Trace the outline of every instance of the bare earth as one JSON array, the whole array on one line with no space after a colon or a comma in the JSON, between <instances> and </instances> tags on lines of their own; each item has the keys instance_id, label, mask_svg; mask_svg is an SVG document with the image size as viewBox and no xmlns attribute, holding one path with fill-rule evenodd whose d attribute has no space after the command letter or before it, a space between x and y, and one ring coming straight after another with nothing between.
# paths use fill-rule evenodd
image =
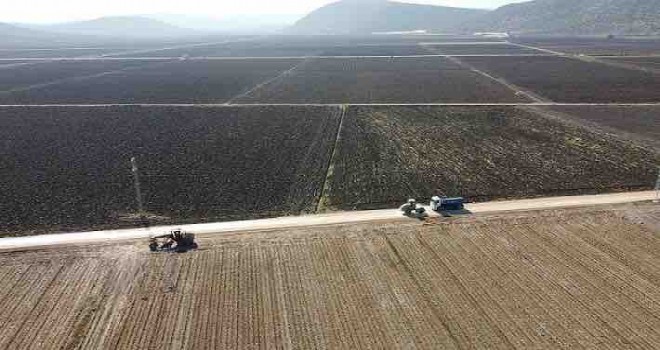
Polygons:
<instances>
[{"instance_id":1,"label":"bare earth","mask_svg":"<svg viewBox=\"0 0 660 350\"><path fill-rule=\"evenodd\" d=\"M200 235L200 250L183 254L149 253L143 240L66 247L34 248L0 254L1 296L4 307L0 309L0 348L169 349L417 348L618 349L660 347L660 206L648 203L608 205L599 207L485 214L449 219L430 218L425 222L396 220L234 233Z\"/></svg>"}]
</instances>

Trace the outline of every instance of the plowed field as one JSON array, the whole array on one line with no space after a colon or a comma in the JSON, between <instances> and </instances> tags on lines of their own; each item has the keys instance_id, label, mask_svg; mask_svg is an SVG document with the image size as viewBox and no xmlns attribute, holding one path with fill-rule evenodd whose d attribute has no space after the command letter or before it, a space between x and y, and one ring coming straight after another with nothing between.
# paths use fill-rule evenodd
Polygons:
<instances>
[{"instance_id":1,"label":"plowed field","mask_svg":"<svg viewBox=\"0 0 660 350\"><path fill-rule=\"evenodd\" d=\"M630 205L611 208L565 210L446 220L442 222L377 223L199 238L203 249L185 254L153 254L146 252L146 242L122 243L111 246L86 246L0 253L0 299L0 348L13 349L306 349L318 348L369 349L397 348L450 349L486 348L491 349L651 349L660 347L660 211L656 205Z\"/></svg>"},{"instance_id":2,"label":"plowed field","mask_svg":"<svg viewBox=\"0 0 660 350\"><path fill-rule=\"evenodd\" d=\"M426 201L434 194L461 195L475 201L509 197L542 196L604 192L626 189L650 189L656 180L658 156L653 150L633 145L614 136L591 131L580 126L571 125L522 108L508 107L353 107L349 108L344 120L336 153L333 162L333 174L325 203L329 208L349 209L395 208L401 200L410 197Z\"/></svg>"}]
</instances>

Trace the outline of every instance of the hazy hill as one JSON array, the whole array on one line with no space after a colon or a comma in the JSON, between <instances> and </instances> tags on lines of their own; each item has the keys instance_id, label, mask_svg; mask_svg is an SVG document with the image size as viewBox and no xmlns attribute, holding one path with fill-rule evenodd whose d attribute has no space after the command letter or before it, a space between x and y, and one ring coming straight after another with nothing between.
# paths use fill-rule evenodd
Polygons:
<instances>
[{"instance_id":1,"label":"hazy hill","mask_svg":"<svg viewBox=\"0 0 660 350\"><path fill-rule=\"evenodd\" d=\"M62 33L103 36L126 37L169 37L196 34L191 30L182 28L160 21L154 19L136 16L127 16L123 17L104 17L88 21L70 22L40 27L44 30Z\"/></svg>"},{"instance_id":2,"label":"hazy hill","mask_svg":"<svg viewBox=\"0 0 660 350\"><path fill-rule=\"evenodd\" d=\"M309 14L297 22L290 28L289 32L297 34L362 34L378 32L385 32L423 30L438 32L454 32L464 22L487 12L483 10L478 10L393 2L384 0L344 0L321 7Z\"/></svg>"},{"instance_id":3,"label":"hazy hill","mask_svg":"<svg viewBox=\"0 0 660 350\"><path fill-rule=\"evenodd\" d=\"M655 34L660 33L660 0L537 0L523 3L507 5L485 14L463 28L467 31L504 31L531 34L535 33L554 34Z\"/></svg>"}]
</instances>

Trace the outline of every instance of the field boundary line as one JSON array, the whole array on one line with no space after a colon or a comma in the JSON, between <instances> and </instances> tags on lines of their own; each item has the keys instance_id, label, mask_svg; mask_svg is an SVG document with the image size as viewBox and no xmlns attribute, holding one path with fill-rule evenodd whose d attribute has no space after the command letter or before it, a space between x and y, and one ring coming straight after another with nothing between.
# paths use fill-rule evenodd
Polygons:
<instances>
[{"instance_id":1,"label":"field boundary line","mask_svg":"<svg viewBox=\"0 0 660 350\"><path fill-rule=\"evenodd\" d=\"M440 54L418 55L360 55L324 56L317 55L297 56L198 56L188 57L183 60L187 61L222 60L232 61L233 60L264 60L309 59L366 59L373 58L380 59L403 58L421 58L444 57L536 57L557 56L553 54L545 53L547 54ZM157 56L111 57L84 57L46 57L42 58L28 57L0 58L0 62L5 61L13 61L17 60L24 61L44 62L57 61L106 61L139 60L182 60L180 56ZM650 56L653 57L660 57L660 56Z\"/></svg>"},{"instance_id":2,"label":"field boundary line","mask_svg":"<svg viewBox=\"0 0 660 350\"><path fill-rule=\"evenodd\" d=\"M182 103L116 103L94 104L0 104L0 108L95 108L118 107L135 107L154 108L179 107L183 108L190 107L219 108L226 108L233 107L237 108L262 107L330 107L353 106L375 107L380 106L385 107L392 106L431 107L435 106L440 107L496 107L509 106L513 107L518 106L578 106L587 107L591 106L598 107L660 107L660 102L622 103L573 103L551 102L523 102L517 103L512 103L348 103L344 104L338 103L234 103L230 104L224 103L194 103L190 104Z\"/></svg>"},{"instance_id":3,"label":"field boundary line","mask_svg":"<svg viewBox=\"0 0 660 350\"><path fill-rule=\"evenodd\" d=\"M531 49L534 50L548 53L552 55L559 56L572 56L569 54L557 51L546 49L541 48L527 45L508 41L509 44L523 48Z\"/></svg>"},{"instance_id":4,"label":"field boundary line","mask_svg":"<svg viewBox=\"0 0 660 350\"><path fill-rule=\"evenodd\" d=\"M494 76L467 63L463 61L456 57L446 57L451 61L474 72L479 74L504 86L514 92L515 95L518 96L522 95L530 99L535 102L543 103L552 102L552 101L537 94L526 89L524 89L516 85L509 82L503 78L498 77Z\"/></svg>"},{"instance_id":5,"label":"field boundary line","mask_svg":"<svg viewBox=\"0 0 660 350\"><path fill-rule=\"evenodd\" d=\"M326 168L326 173L322 187L322 190L318 200L317 206L315 212L318 213L326 209L327 205L330 188L331 179L334 175L334 167L336 162L337 152L338 146L342 139L341 135L343 128L344 120L347 113L348 107L347 105L340 106L341 110L341 114L336 133L336 136L331 155L329 159L328 164Z\"/></svg>"},{"instance_id":6,"label":"field boundary line","mask_svg":"<svg viewBox=\"0 0 660 350\"><path fill-rule=\"evenodd\" d=\"M43 83L36 84L20 87L14 88L7 90L0 91L0 95L5 95L18 92L23 92L35 89L38 89L51 86L69 82L80 81L84 81L89 79L93 79L115 74L121 73L137 69L140 69L146 66L151 65L155 66L158 65L166 65L167 63L171 63L171 61L165 61L167 62L149 63L142 65L131 67L124 68L116 70L103 72L90 75L77 76L64 78L59 79Z\"/></svg>"},{"instance_id":7,"label":"field boundary line","mask_svg":"<svg viewBox=\"0 0 660 350\"><path fill-rule=\"evenodd\" d=\"M290 74L303 64L306 63L307 59L303 59L292 67L287 70L281 72L277 75L262 82L256 85L247 91L235 96L231 98L224 103L227 105L232 105L235 100L243 98L248 96L252 93L269 84L274 82L279 79L284 77Z\"/></svg>"},{"instance_id":8,"label":"field boundary line","mask_svg":"<svg viewBox=\"0 0 660 350\"><path fill-rule=\"evenodd\" d=\"M660 69L639 66L632 63L624 62L617 62L609 60L603 60L602 57L621 58L625 58L629 56L597 56L585 55L571 54L545 49L517 43L510 43L517 46L554 54L554 55L576 60L587 63L596 63L612 67L625 69L638 71L655 75L660 75ZM660 56L650 56L653 57L660 57ZM646 57L645 55L640 57Z\"/></svg>"},{"instance_id":9,"label":"field boundary line","mask_svg":"<svg viewBox=\"0 0 660 350\"><path fill-rule=\"evenodd\" d=\"M140 54L143 53L155 52L167 50L171 50L191 48L202 47L206 46L219 45L229 44L233 43L251 41L257 40L257 38L245 38L243 39L228 40L217 42L208 42L191 44L181 45L166 47L162 47L154 49L148 49L128 51L119 52L106 54L97 56L98 57L111 57L119 55L131 54L136 53Z\"/></svg>"}]
</instances>

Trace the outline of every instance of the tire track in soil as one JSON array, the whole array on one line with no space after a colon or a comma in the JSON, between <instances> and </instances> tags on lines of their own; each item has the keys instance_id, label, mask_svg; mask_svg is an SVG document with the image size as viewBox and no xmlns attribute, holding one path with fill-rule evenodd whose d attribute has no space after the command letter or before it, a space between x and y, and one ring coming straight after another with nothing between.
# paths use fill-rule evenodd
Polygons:
<instances>
[{"instance_id":1,"label":"tire track in soil","mask_svg":"<svg viewBox=\"0 0 660 350\"><path fill-rule=\"evenodd\" d=\"M520 286L528 289L529 293L540 297L545 296L550 300L543 300L542 305L547 303L552 315L562 323L565 329L570 330L583 347L590 348L609 348L604 344L593 341L605 335L601 331L603 324L594 325L594 315L585 316L583 311L577 301L561 287L545 276L536 272L534 267L529 265L534 263L527 258L517 259L515 251L506 251L499 247L498 243L501 243L502 239L493 237L497 233L490 230L483 232L479 230L473 235L466 235L466 244L472 246L472 250L479 253L485 259L485 263L497 261L499 269L504 273L520 272L523 276L518 277L516 281ZM511 254L514 259L497 259ZM568 308L576 312L571 313L567 312ZM560 299L561 294L566 299ZM505 247L510 249L510 245ZM569 307L564 306L568 303Z\"/></svg>"},{"instance_id":2,"label":"tire track in soil","mask_svg":"<svg viewBox=\"0 0 660 350\"><path fill-rule=\"evenodd\" d=\"M299 252L295 259L300 262L299 267L299 276L305 295L305 303L310 311L310 324L313 328L312 333L314 336L314 342L317 349L324 349L328 348L327 329L328 322L327 315L324 311L324 300L321 293L320 280L316 277L314 269L314 263L317 259L317 246L319 238L312 238L299 246Z\"/></svg>"},{"instance_id":3,"label":"tire track in soil","mask_svg":"<svg viewBox=\"0 0 660 350\"><path fill-rule=\"evenodd\" d=\"M99 276L100 267L97 260L81 259L76 259L71 265L67 267L66 276L59 279L65 283L58 283L37 306L33 312L38 308L43 308L35 318L36 325L31 326L27 336L21 337L23 342L15 344L19 348L42 348L48 343L54 348L61 348L55 345L59 342L67 342L70 336L74 341L81 336L87 324L75 325L74 321L78 318L85 318L84 312L88 312L87 305L92 294L91 290ZM71 298L71 294L76 296Z\"/></svg>"},{"instance_id":4,"label":"tire track in soil","mask_svg":"<svg viewBox=\"0 0 660 350\"><path fill-rule=\"evenodd\" d=\"M39 263L44 270L50 274L33 273L39 276L33 280L31 274L21 287L27 287L14 296L13 300L20 300L14 304L8 317L9 323L1 322L5 325L0 332L0 348L8 348L20 330L27 321L27 317L43 298L46 292L53 284L64 268L64 264L60 261L53 264L43 263ZM18 322L13 322L14 318L22 320Z\"/></svg>"},{"instance_id":5,"label":"tire track in soil","mask_svg":"<svg viewBox=\"0 0 660 350\"><path fill-rule=\"evenodd\" d=\"M111 348L110 344L115 344L115 348L120 335L119 331L122 329L123 322L126 318L127 310L129 303L129 297L133 292L138 282L144 278L144 269L141 264L143 261L139 259L139 255L134 253L130 253L118 257L114 254L106 267L109 271L108 278L104 283L102 287L103 298L100 303L102 311L98 312L96 317L91 320L92 328L87 332L85 341L78 347L82 349L94 348L98 349Z\"/></svg>"},{"instance_id":6,"label":"tire track in soil","mask_svg":"<svg viewBox=\"0 0 660 350\"><path fill-rule=\"evenodd\" d=\"M12 339L6 346L9 348L30 348L22 344L27 341L31 343L37 341L40 337L40 332L49 314L53 312L57 307L61 299L64 292L73 281L75 276L85 267L79 259L72 262L67 262L62 265L62 271L60 275L64 283L59 285L55 284L45 290L40 299L34 306L30 313L26 314L21 325L17 330Z\"/></svg>"},{"instance_id":7,"label":"tire track in soil","mask_svg":"<svg viewBox=\"0 0 660 350\"><path fill-rule=\"evenodd\" d=\"M337 127L335 139L330 157L326 168L325 175L321 188L322 189L319 197L317 201L316 213L321 213L330 208L330 200L332 181L334 174L334 168L337 162L339 156L338 152L339 146L342 141L342 134L345 117L349 108L348 105L341 105L339 122Z\"/></svg>"},{"instance_id":8,"label":"tire track in soil","mask_svg":"<svg viewBox=\"0 0 660 350\"><path fill-rule=\"evenodd\" d=\"M654 262L659 260L660 245L648 241L648 240L636 242L634 240L638 238L637 232L642 231L647 231L640 227L640 231L631 231L629 226L632 222L623 222L618 225L616 224L597 230L587 225L583 225L581 231L574 233L586 243L598 250L606 254L619 263L638 274L648 282L652 284L656 287L660 288L660 264ZM616 237L625 232L627 235L624 237ZM622 247L633 254L627 254L621 247ZM648 231L646 235L653 235L652 231Z\"/></svg>"},{"instance_id":9,"label":"tire track in soil","mask_svg":"<svg viewBox=\"0 0 660 350\"><path fill-rule=\"evenodd\" d=\"M327 240L323 239L314 242L313 253L310 261L312 265L311 272L314 279L318 283L318 287L316 299L318 303L319 308L323 314L323 318L325 346L330 349L345 348L351 347L343 340L341 334L341 320L337 311L340 306L341 302L338 302L339 296L334 293L331 294L327 292L334 289L336 285L334 271L327 263L327 251L325 247Z\"/></svg>"},{"instance_id":10,"label":"tire track in soil","mask_svg":"<svg viewBox=\"0 0 660 350\"><path fill-rule=\"evenodd\" d=\"M546 252L538 246L534 247L527 242L520 240L521 230L531 230L529 226L519 227L514 226L509 230L504 230L499 233L509 236L509 238L499 237L491 239L494 247L499 247L500 250L492 254L510 254L514 256L520 256L520 259L508 259L513 262L517 262L516 266L523 268L530 268L535 272L542 284L550 283L558 292L564 296L563 303L569 303L574 317L579 317L581 323L592 326L584 326L594 332L602 331L599 335L594 334L595 339L602 339L616 333L617 337L608 341L618 344L615 348L628 347L627 340L611 325L609 320L605 320L598 309L594 308L592 300L582 300L575 292L572 285L568 285L564 282L562 270L557 270L547 262L543 260L542 255ZM559 261L559 266L568 267L563 261ZM603 341L601 343L608 344Z\"/></svg>"},{"instance_id":11,"label":"tire track in soil","mask_svg":"<svg viewBox=\"0 0 660 350\"><path fill-rule=\"evenodd\" d=\"M227 100L224 104L227 105L232 105L234 101L240 100L246 98L251 94L261 89L262 88L290 75L297 69L306 63L309 59L304 58L290 68L281 72L275 76L268 79L256 85L248 90L233 97Z\"/></svg>"},{"instance_id":12,"label":"tire track in soil","mask_svg":"<svg viewBox=\"0 0 660 350\"><path fill-rule=\"evenodd\" d=\"M354 238L342 239L343 248L339 251L337 256L341 257L340 261L342 262L345 269L343 273L349 276L349 285L347 290L350 294L349 305L358 305L355 308L356 314L352 315L351 325L359 324L361 328L357 335L361 342L360 348L373 348L377 349L385 347L386 344L381 343L382 338L379 334L381 330L374 324L377 319L377 315L374 310L376 303L369 286L364 280L364 276L360 273L359 262L354 246Z\"/></svg>"},{"instance_id":13,"label":"tire track in soil","mask_svg":"<svg viewBox=\"0 0 660 350\"><path fill-rule=\"evenodd\" d=\"M124 328L120 333L123 337L120 347L134 347L144 330L144 326L148 316L158 299L160 281L162 277L159 272L164 270L156 268L154 263L160 261L166 262L166 259L157 256L150 260L150 265L145 273L145 278L136 290L136 293L130 296L131 302L128 308L129 312L124 322ZM157 334L159 330L158 323L153 331Z\"/></svg>"},{"instance_id":14,"label":"tire track in soil","mask_svg":"<svg viewBox=\"0 0 660 350\"><path fill-rule=\"evenodd\" d=\"M349 317L346 313L345 307L348 303L347 296L342 291L348 290L344 275L337 263L336 255L331 247L336 242L329 242L323 239L321 242L320 270L318 272L320 280L326 282L325 288L322 289L326 306L331 314L333 322L331 326L333 335L328 344L329 348L342 348L347 349L359 345L358 336L355 332L355 328L349 325Z\"/></svg>"},{"instance_id":15,"label":"tire track in soil","mask_svg":"<svg viewBox=\"0 0 660 350\"><path fill-rule=\"evenodd\" d=\"M569 256L579 262L582 267L595 276L599 276L608 284L614 287L613 290L618 291L622 301L628 301L627 311L642 309L635 312L648 313L650 315L639 315L638 318L647 322L654 322L653 329L659 330L656 335L660 336L660 293L654 285L636 275L634 271L619 263L606 254L585 242L579 237L564 227L556 233L552 233L554 238L561 238L553 240L562 251L567 252ZM579 224L572 226L580 228Z\"/></svg>"},{"instance_id":16,"label":"tire track in soil","mask_svg":"<svg viewBox=\"0 0 660 350\"><path fill-rule=\"evenodd\" d=\"M103 301L104 297L102 293L105 284L108 279L109 271L102 260L98 269L93 270L89 289L82 293L74 307L74 316L68 323L68 325L60 328L58 333L53 335L47 342L53 344L53 348L66 349L75 349L82 348L80 345L88 338L90 330L95 326L94 319L97 317L99 308L103 305Z\"/></svg>"},{"instance_id":17,"label":"tire track in soil","mask_svg":"<svg viewBox=\"0 0 660 350\"><path fill-rule=\"evenodd\" d=\"M275 264L275 268L277 279L278 299L279 309L278 311L282 318L281 330L283 330L282 339L283 348L288 349L293 349L293 342L295 335L294 325L290 321L288 306L291 304L287 297L288 291L285 287L286 277L281 256L276 249L271 247L271 251L273 255Z\"/></svg>"},{"instance_id":18,"label":"tire track in soil","mask_svg":"<svg viewBox=\"0 0 660 350\"><path fill-rule=\"evenodd\" d=\"M370 244L374 258L379 260L374 261L374 266L382 266L385 281L402 281L395 285L391 282L385 284L389 288L393 299L396 303L398 311L397 315L393 317L392 322L397 326L401 327L408 334L404 337L410 340L404 344L400 344L401 347L413 347L432 348L439 345L436 337L429 335L442 334L445 329L440 329L434 326L434 315L428 309L425 304L423 297L418 289L415 289L414 284L409 275L397 268L397 258L389 247L384 237L376 237ZM405 319L405 322L397 322L401 319ZM400 341L402 337L397 337Z\"/></svg>"},{"instance_id":19,"label":"tire track in soil","mask_svg":"<svg viewBox=\"0 0 660 350\"><path fill-rule=\"evenodd\" d=\"M443 339L450 340L444 344L446 348L459 348L466 344L470 344L469 337L460 322L456 322L457 319L469 319L457 316L451 308L445 308L438 304L453 305L449 300L449 293L446 294L441 288L434 293L430 292L425 286L431 283L425 284L424 279L428 282L432 280L426 273L426 271L437 276L441 276L433 266L426 264L426 268L422 269L423 272L418 274L413 269L418 267L416 264L404 258L404 252L408 256L414 257L418 255L409 253L405 247L399 243L398 248L393 239L387 235L382 236L389 249L396 258L397 264L401 266L421 295L430 312L432 313L437 323L442 324L443 335ZM459 305L466 305L462 303Z\"/></svg>"},{"instance_id":20,"label":"tire track in soil","mask_svg":"<svg viewBox=\"0 0 660 350\"><path fill-rule=\"evenodd\" d=\"M394 279L387 278L385 273L381 267L382 262L377 260L373 250L373 240L378 238L370 237L365 237L365 240L355 240L352 244L358 258L358 271L370 288L375 302L374 309L379 321L377 327L381 344L390 345L397 344L397 347L406 348L410 348L414 346L414 341L412 335L404 325L410 321L407 316L401 313L394 295L392 291ZM392 320L401 320L406 319L406 322L392 322Z\"/></svg>"},{"instance_id":21,"label":"tire track in soil","mask_svg":"<svg viewBox=\"0 0 660 350\"><path fill-rule=\"evenodd\" d=\"M470 274L475 272L474 281L485 281L480 285L483 290L488 291L493 295L497 295L498 302L507 316L511 318L516 323L519 330L527 334L530 339L541 337L542 341L534 341L533 344L541 344L548 336L555 344L549 346L572 349L583 348L582 344L575 339L567 326L544 306L544 301L541 296L548 294L530 292L534 287L525 274L525 270L507 270L501 267L501 262L487 257L480 251L466 244L464 234L453 226L449 226L447 239L426 235L425 239L430 244L435 243L432 247L436 254L443 255L435 250L441 245L456 259L460 260L459 264ZM501 304L520 294L522 298L513 300L514 305ZM534 324L543 328L530 329L529 320L534 320ZM505 333L510 330L505 329L501 330ZM557 334L551 330L557 330ZM566 341L571 341L567 345ZM479 234L478 230L475 234Z\"/></svg>"},{"instance_id":22,"label":"tire track in soil","mask_svg":"<svg viewBox=\"0 0 660 350\"><path fill-rule=\"evenodd\" d=\"M444 265L451 277L466 296L476 312L484 318L489 324L494 325L493 330L496 335L511 346L518 340L527 339L529 344L522 343L517 346L521 348L528 347L532 344L543 344L550 347L548 340L530 332L516 322L517 318L512 316L502 304L508 298L497 298L493 294L496 289L485 287L480 282L482 276L474 275L474 270L464 266L450 247L443 246L443 252L436 252L417 232L414 236L422 250L437 263ZM518 330L518 334L509 335L505 333ZM522 304L523 300L516 299L515 304ZM449 240L453 237L446 235L444 240ZM517 298L514 294L510 298ZM507 326L498 326L503 323ZM531 316L527 313L526 317Z\"/></svg>"},{"instance_id":23,"label":"tire track in soil","mask_svg":"<svg viewBox=\"0 0 660 350\"><path fill-rule=\"evenodd\" d=\"M620 318L628 313L618 303L602 292L603 288L597 285L577 267L571 265L566 261L567 253L553 246L549 240L539 241L541 227L536 226L529 229L535 234L537 239L530 237L528 233L523 230L514 230L518 234L510 239L521 241L536 247L535 256L539 257L539 261L544 267L549 268L552 276L562 276L559 280L564 282L566 287L571 294L577 297L582 296L590 296L585 304L599 316L607 318L603 323L626 342L634 342L645 348L652 346L643 335L638 334L638 326L632 327L628 320ZM555 270L560 266L564 266L567 270L563 271ZM552 247L559 251L551 251ZM552 229L561 229L556 226ZM570 262L575 263L571 258Z\"/></svg>"}]
</instances>

